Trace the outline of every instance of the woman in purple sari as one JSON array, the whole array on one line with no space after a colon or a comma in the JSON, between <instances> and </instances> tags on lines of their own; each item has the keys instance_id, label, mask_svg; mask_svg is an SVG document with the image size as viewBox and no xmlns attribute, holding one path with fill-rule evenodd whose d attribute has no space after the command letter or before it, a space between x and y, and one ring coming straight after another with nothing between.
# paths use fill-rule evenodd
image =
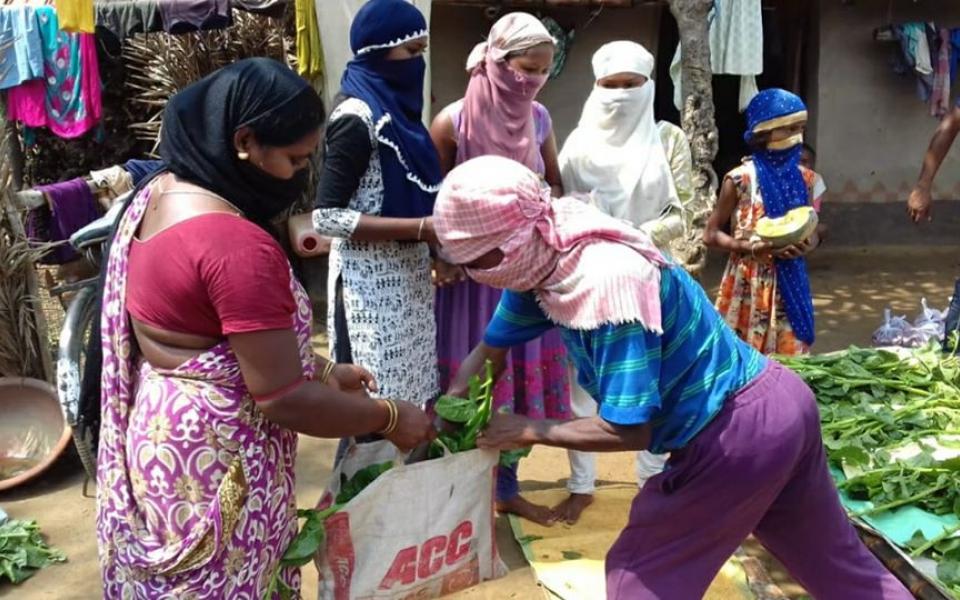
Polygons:
<instances>
[{"instance_id":1,"label":"woman in purple sari","mask_svg":"<svg viewBox=\"0 0 960 600\"><path fill-rule=\"evenodd\" d=\"M101 431L98 464L98 536L105 598L222 598L260 600L297 528L293 470L298 433L334 438L378 432L405 450L433 436L431 421L420 409L401 401L370 399L364 392L376 385L364 369L315 359L310 348L311 307L279 245L269 233L269 223L304 193L309 159L319 143L324 108L314 89L285 66L267 58L238 61L189 87L170 100L164 116L160 151L167 168L139 185L117 228L103 279ZM288 569L279 574L287 585L299 590L299 573Z\"/></svg>"}]
</instances>

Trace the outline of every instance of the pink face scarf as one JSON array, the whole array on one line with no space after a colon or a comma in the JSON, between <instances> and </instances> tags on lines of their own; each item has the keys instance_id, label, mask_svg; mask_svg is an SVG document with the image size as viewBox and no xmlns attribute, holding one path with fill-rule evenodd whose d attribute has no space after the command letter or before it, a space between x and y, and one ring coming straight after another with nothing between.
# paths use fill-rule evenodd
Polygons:
<instances>
[{"instance_id":1,"label":"pink face scarf","mask_svg":"<svg viewBox=\"0 0 960 600\"><path fill-rule=\"evenodd\" d=\"M553 39L539 20L526 13L509 13L496 22L489 33L488 40L474 48L466 64L471 76L464 99L458 135L457 163L461 163L472 158L490 154L513 159L536 171L542 170L542 158L536 136L533 112L533 100L546 82L547 77L522 74L510 68L506 62L508 55L546 43L554 44Z\"/></svg>"},{"instance_id":2,"label":"pink face scarf","mask_svg":"<svg viewBox=\"0 0 960 600\"><path fill-rule=\"evenodd\" d=\"M493 155L471 160L455 168L444 181L435 206L435 227L446 257L454 263L464 265L496 249L504 254L501 264L489 269L466 269L470 277L482 284L519 291L534 291L546 315L561 326L581 330L595 329L601 325L638 322L650 331L661 333L660 268L668 263L646 234L623 223L572 197L551 199L549 189L542 185L537 174L516 162Z\"/></svg>"}]
</instances>

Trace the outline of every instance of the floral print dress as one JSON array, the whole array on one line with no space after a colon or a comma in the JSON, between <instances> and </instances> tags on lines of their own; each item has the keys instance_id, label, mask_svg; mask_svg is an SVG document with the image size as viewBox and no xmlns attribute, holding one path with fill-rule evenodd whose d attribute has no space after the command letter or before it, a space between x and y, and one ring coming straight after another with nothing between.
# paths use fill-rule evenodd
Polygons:
<instances>
[{"instance_id":1,"label":"floral print dress","mask_svg":"<svg viewBox=\"0 0 960 600\"><path fill-rule=\"evenodd\" d=\"M727 323L739 337L764 354L798 355L809 352L809 346L796 338L777 290L776 268L772 259L756 259L747 254L731 253L722 278L716 308ZM738 201L731 219L731 235L738 240L753 239L756 223L766 214L752 161L745 160L743 164L726 175L736 186ZM814 171L800 167L810 193L812 206L817 175Z\"/></svg>"}]
</instances>

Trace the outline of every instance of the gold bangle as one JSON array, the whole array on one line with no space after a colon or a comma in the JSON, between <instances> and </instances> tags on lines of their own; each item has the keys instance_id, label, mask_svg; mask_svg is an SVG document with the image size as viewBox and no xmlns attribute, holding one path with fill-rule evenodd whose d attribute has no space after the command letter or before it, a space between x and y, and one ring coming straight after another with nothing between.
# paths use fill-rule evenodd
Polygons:
<instances>
[{"instance_id":1,"label":"gold bangle","mask_svg":"<svg viewBox=\"0 0 960 600\"><path fill-rule=\"evenodd\" d=\"M396 403L390 399L384 399L388 410L388 422L385 428L378 432L378 435L386 436L392 434L397 429L399 413Z\"/></svg>"},{"instance_id":2,"label":"gold bangle","mask_svg":"<svg viewBox=\"0 0 960 600\"><path fill-rule=\"evenodd\" d=\"M399 411L397 406L395 402L391 400L388 400L388 404L392 411L391 418L391 422L387 429L386 434L391 434L395 432L398 426L399 422Z\"/></svg>"},{"instance_id":3,"label":"gold bangle","mask_svg":"<svg viewBox=\"0 0 960 600\"><path fill-rule=\"evenodd\" d=\"M321 384L326 384L336 366L336 363L332 361L327 361L318 379Z\"/></svg>"}]
</instances>

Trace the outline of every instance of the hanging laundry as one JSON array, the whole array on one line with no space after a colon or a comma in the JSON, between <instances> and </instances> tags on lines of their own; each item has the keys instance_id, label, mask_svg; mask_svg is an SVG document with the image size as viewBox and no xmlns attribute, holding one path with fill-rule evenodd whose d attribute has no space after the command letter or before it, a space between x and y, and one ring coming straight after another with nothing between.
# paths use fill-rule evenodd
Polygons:
<instances>
[{"instance_id":1,"label":"hanging laundry","mask_svg":"<svg viewBox=\"0 0 960 600\"><path fill-rule=\"evenodd\" d=\"M314 0L295 0L296 40L298 74L311 80L322 75L324 66L322 45L321 43Z\"/></svg>"},{"instance_id":2,"label":"hanging laundry","mask_svg":"<svg viewBox=\"0 0 960 600\"><path fill-rule=\"evenodd\" d=\"M237 8L249 12L275 18L282 17L286 6L286 0L232 0L234 8Z\"/></svg>"},{"instance_id":3,"label":"hanging laundry","mask_svg":"<svg viewBox=\"0 0 960 600\"><path fill-rule=\"evenodd\" d=\"M43 47L44 69L44 78L31 80L8 90L7 103L7 115L10 120L18 121L28 127L45 127L58 136L65 138L79 137L96 126L102 116L101 91L94 34L67 33L60 30L54 8L47 6L37 6L36 13Z\"/></svg>"},{"instance_id":4,"label":"hanging laundry","mask_svg":"<svg viewBox=\"0 0 960 600\"><path fill-rule=\"evenodd\" d=\"M100 216L93 193L88 183L82 177L68 181L34 188L44 194L48 204L29 212L25 223L28 238L35 242L64 242L74 233ZM77 259L78 255L68 244L63 243L42 259L45 264L62 264Z\"/></svg>"},{"instance_id":5,"label":"hanging laundry","mask_svg":"<svg viewBox=\"0 0 960 600\"><path fill-rule=\"evenodd\" d=\"M931 115L938 118L945 116L950 110L951 77L950 72L951 46L951 32L945 28L941 28L938 33L934 79L930 104Z\"/></svg>"},{"instance_id":6,"label":"hanging laundry","mask_svg":"<svg viewBox=\"0 0 960 600\"><path fill-rule=\"evenodd\" d=\"M64 31L74 33L94 33L95 29L95 17L93 0L56 0L55 5L56 10L60 27Z\"/></svg>"},{"instance_id":7,"label":"hanging laundry","mask_svg":"<svg viewBox=\"0 0 960 600\"><path fill-rule=\"evenodd\" d=\"M42 43L35 11L32 6L19 5L15 6L0 6L0 90L16 86L26 81L43 76L43 58Z\"/></svg>"},{"instance_id":8,"label":"hanging laundry","mask_svg":"<svg viewBox=\"0 0 960 600\"><path fill-rule=\"evenodd\" d=\"M160 12L158 0L99 0L95 3L97 35L110 35L116 45L135 34L163 31L163 23Z\"/></svg>"},{"instance_id":9,"label":"hanging laundry","mask_svg":"<svg viewBox=\"0 0 960 600\"><path fill-rule=\"evenodd\" d=\"M741 75L739 106L742 112L758 92L756 76L763 73L763 25L761 0L716 0L710 14L710 35L711 65L713 74ZM674 103L678 109L682 109L682 80L681 47L679 43L669 70L674 86Z\"/></svg>"},{"instance_id":10,"label":"hanging laundry","mask_svg":"<svg viewBox=\"0 0 960 600\"><path fill-rule=\"evenodd\" d=\"M159 4L164 30L168 32L177 34L191 31L219 29L229 27L232 23L231 5L229 0L165 0Z\"/></svg>"},{"instance_id":11,"label":"hanging laundry","mask_svg":"<svg viewBox=\"0 0 960 600\"><path fill-rule=\"evenodd\" d=\"M929 102L933 92L934 77L929 39L927 33L927 24L920 22L912 22L898 25L892 28L899 42L899 51L894 58L894 71L901 74L912 73L916 76L918 97L924 102Z\"/></svg>"}]
</instances>

